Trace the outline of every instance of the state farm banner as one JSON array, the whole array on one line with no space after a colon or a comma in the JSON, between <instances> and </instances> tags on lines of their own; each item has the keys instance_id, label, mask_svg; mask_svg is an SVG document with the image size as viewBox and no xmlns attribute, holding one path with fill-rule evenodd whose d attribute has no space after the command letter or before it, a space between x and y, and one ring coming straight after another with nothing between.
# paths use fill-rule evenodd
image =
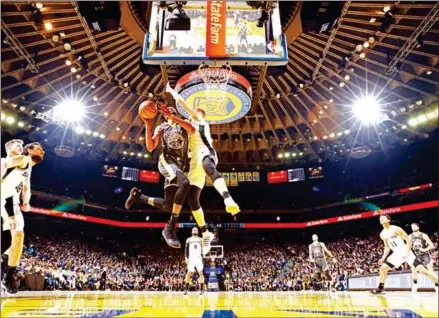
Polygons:
<instances>
[{"instance_id":1,"label":"state farm banner","mask_svg":"<svg viewBox=\"0 0 439 318\"><path fill-rule=\"evenodd\" d=\"M429 184L425 184L417 186L406 188L400 189L396 192L401 193L407 193L412 191L423 190L430 188L434 187L433 186L430 182Z\"/></svg>"},{"instance_id":2,"label":"state farm banner","mask_svg":"<svg viewBox=\"0 0 439 318\"><path fill-rule=\"evenodd\" d=\"M439 205L439 200L430 201L383 209L376 211L370 211L337 217L334 217L306 222L292 222L284 223L280 222L272 223L229 223L218 224L215 226L225 228L230 227L249 228L253 229L260 228L266 229L281 228L287 229L296 228L303 228L336 223L355 220L364 219L386 214L394 214L408 212L425 209L437 208ZM44 215L95 223L127 228L161 228L167 224L163 222L126 222L107 219L54 210L51 210L43 208L31 207L30 212ZM177 224L178 227L184 227L184 224ZM432 210L433 213L437 213L436 210Z\"/></svg>"},{"instance_id":3,"label":"state farm banner","mask_svg":"<svg viewBox=\"0 0 439 318\"><path fill-rule=\"evenodd\" d=\"M139 175L139 181L142 182L155 183L159 183L160 177L160 176L159 172L146 170L140 170Z\"/></svg>"},{"instance_id":4,"label":"state farm banner","mask_svg":"<svg viewBox=\"0 0 439 318\"><path fill-rule=\"evenodd\" d=\"M211 57L224 57L227 55L226 50L226 1L207 1L206 36L206 56Z\"/></svg>"},{"instance_id":5,"label":"state farm banner","mask_svg":"<svg viewBox=\"0 0 439 318\"><path fill-rule=\"evenodd\" d=\"M281 170L283 171L268 172L267 175L267 182L270 184L287 182L288 180L288 174L286 170Z\"/></svg>"}]
</instances>

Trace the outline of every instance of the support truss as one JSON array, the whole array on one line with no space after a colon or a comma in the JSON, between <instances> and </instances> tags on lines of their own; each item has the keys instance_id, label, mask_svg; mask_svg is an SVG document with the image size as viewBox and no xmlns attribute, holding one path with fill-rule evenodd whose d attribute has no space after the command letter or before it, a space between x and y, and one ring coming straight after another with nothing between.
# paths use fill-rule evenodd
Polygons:
<instances>
[{"instance_id":1,"label":"support truss","mask_svg":"<svg viewBox=\"0 0 439 318\"><path fill-rule=\"evenodd\" d=\"M76 1L71 1L71 5L72 4L75 11L78 16L90 42L98 58L106 76L110 81L112 79L112 75L101 53L90 29L86 20L84 19L79 11L79 9L78 5Z\"/></svg>"},{"instance_id":2,"label":"support truss","mask_svg":"<svg viewBox=\"0 0 439 318\"><path fill-rule=\"evenodd\" d=\"M39 72L39 68L37 66L35 61L32 57L26 50L23 46L15 36L3 20L1 22L2 31L3 30L7 37L8 42L10 46L17 55L17 56L26 60L28 64L28 68L30 69L32 73L37 73Z\"/></svg>"},{"instance_id":3,"label":"support truss","mask_svg":"<svg viewBox=\"0 0 439 318\"><path fill-rule=\"evenodd\" d=\"M389 64L385 72L386 75L392 75L395 71L397 69L397 65L401 62L405 60L418 43L417 41L419 37L427 33L434 24L437 23L439 16L439 2L436 2L436 4L417 28L405 43L403 47L398 51Z\"/></svg>"},{"instance_id":4,"label":"support truss","mask_svg":"<svg viewBox=\"0 0 439 318\"><path fill-rule=\"evenodd\" d=\"M344 5L339 19L337 22L337 26L334 28L332 30L325 47L322 53L322 57L319 60L313 72L312 77L312 81L314 81L319 72L322 65L330 48L338 30L341 24L343 18L347 12L351 1L346 1Z\"/></svg>"}]
</instances>

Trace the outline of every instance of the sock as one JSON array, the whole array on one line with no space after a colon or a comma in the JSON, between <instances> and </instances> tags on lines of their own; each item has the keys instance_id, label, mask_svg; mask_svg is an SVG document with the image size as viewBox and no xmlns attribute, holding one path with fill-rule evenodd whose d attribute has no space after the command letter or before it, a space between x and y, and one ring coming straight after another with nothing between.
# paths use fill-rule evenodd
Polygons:
<instances>
[{"instance_id":1,"label":"sock","mask_svg":"<svg viewBox=\"0 0 439 318\"><path fill-rule=\"evenodd\" d=\"M207 228L205 225L200 227L201 233L203 233L207 232Z\"/></svg>"},{"instance_id":2,"label":"sock","mask_svg":"<svg viewBox=\"0 0 439 318\"><path fill-rule=\"evenodd\" d=\"M139 198L140 200L140 201L150 204L149 201L150 197L149 197L145 195L141 194Z\"/></svg>"},{"instance_id":3,"label":"sock","mask_svg":"<svg viewBox=\"0 0 439 318\"><path fill-rule=\"evenodd\" d=\"M192 211L192 213L195 219L197 224L200 228L204 226L205 226L205 222L203 209L200 207L198 210L194 211Z\"/></svg>"},{"instance_id":4,"label":"sock","mask_svg":"<svg viewBox=\"0 0 439 318\"><path fill-rule=\"evenodd\" d=\"M384 288L384 283L379 283L378 289L381 290L385 289Z\"/></svg>"},{"instance_id":5,"label":"sock","mask_svg":"<svg viewBox=\"0 0 439 318\"><path fill-rule=\"evenodd\" d=\"M414 279L413 282L415 284L417 284L417 279Z\"/></svg>"},{"instance_id":6,"label":"sock","mask_svg":"<svg viewBox=\"0 0 439 318\"><path fill-rule=\"evenodd\" d=\"M8 267L6 275L5 280L8 281L12 280L13 277L16 272L16 267L14 266L8 266Z\"/></svg>"},{"instance_id":7,"label":"sock","mask_svg":"<svg viewBox=\"0 0 439 318\"><path fill-rule=\"evenodd\" d=\"M224 179L222 178L217 178L213 183L214 186L217 191L222 195L223 199L226 199L230 197L227 186Z\"/></svg>"},{"instance_id":8,"label":"sock","mask_svg":"<svg viewBox=\"0 0 439 318\"><path fill-rule=\"evenodd\" d=\"M175 228L176 223L179 215L175 213L172 213L169 221L169 226L173 228Z\"/></svg>"}]
</instances>

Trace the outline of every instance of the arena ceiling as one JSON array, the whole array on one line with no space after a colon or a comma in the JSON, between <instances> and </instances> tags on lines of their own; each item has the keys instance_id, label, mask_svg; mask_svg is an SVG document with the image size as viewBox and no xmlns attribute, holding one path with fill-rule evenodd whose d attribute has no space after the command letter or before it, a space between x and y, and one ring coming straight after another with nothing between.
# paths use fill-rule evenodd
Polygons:
<instances>
[{"instance_id":1,"label":"arena ceiling","mask_svg":"<svg viewBox=\"0 0 439 318\"><path fill-rule=\"evenodd\" d=\"M250 113L245 117L233 123L213 127L213 138L222 163L254 163L260 165L287 162L307 163L338 160L361 147L367 152L405 144L427 136L437 125L437 111L434 121L431 115L437 108L439 71L438 66L439 29L437 21L439 6L437 1L384 2L345 2L340 23L330 34L302 33L288 45L289 62L285 70L249 66L239 70L252 80L255 100ZM142 49L132 32L128 33L122 29L91 34L78 14L76 2L44 2L38 18L31 2L2 1L2 65L1 83L2 103L2 128L12 134L28 134L30 139L39 140L49 148L62 144L73 147L76 155L94 159L125 160L155 160L157 153L148 154L145 148L143 124L137 114L138 105L150 94L163 95L165 81L174 79L185 70L174 67L163 68L154 76L145 74L138 65ZM91 114L80 132L36 119L37 114L46 112L67 96L81 96ZM350 109L359 96L376 94L386 112L380 124L362 128ZM285 31L292 26L294 18L300 11L301 2L290 2L282 8L282 24ZM147 22L142 18L140 2L120 2L131 14L141 31L146 32ZM435 23L425 32L415 39L416 44L402 60L395 60L417 33L432 17ZM384 19L386 5L395 9L393 19L385 32L380 31ZM392 61L396 62L394 71L390 75L388 68ZM368 46L357 50L357 46L368 41ZM11 46L11 41L23 50L18 51ZM44 27L49 22L53 28L49 31Z\"/></svg>"}]
</instances>

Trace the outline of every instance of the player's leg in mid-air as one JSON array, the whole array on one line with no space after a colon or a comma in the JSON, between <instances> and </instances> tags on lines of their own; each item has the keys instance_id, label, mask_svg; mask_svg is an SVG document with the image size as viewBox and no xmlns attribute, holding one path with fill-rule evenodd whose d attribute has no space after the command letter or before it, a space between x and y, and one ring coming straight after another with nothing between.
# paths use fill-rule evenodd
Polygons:
<instances>
[{"instance_id":1,"label":"player's leg in mid-air","mask_svg":"<svg viewBox=\"0 0 439 318\"><path fill-rule=\"evenodd\" d=\"M423 255L423 257L417 257L414 262L412 268L413 284L412 288L412 292L417 292L418 289L417 280L418 279L417 274L420 273L428 277L434 282L435 286L435 290L437 293L438 289L438 277L435 272L433 267L432 264L431 258L427 255Z\"/></svg>"}]
</instances>

